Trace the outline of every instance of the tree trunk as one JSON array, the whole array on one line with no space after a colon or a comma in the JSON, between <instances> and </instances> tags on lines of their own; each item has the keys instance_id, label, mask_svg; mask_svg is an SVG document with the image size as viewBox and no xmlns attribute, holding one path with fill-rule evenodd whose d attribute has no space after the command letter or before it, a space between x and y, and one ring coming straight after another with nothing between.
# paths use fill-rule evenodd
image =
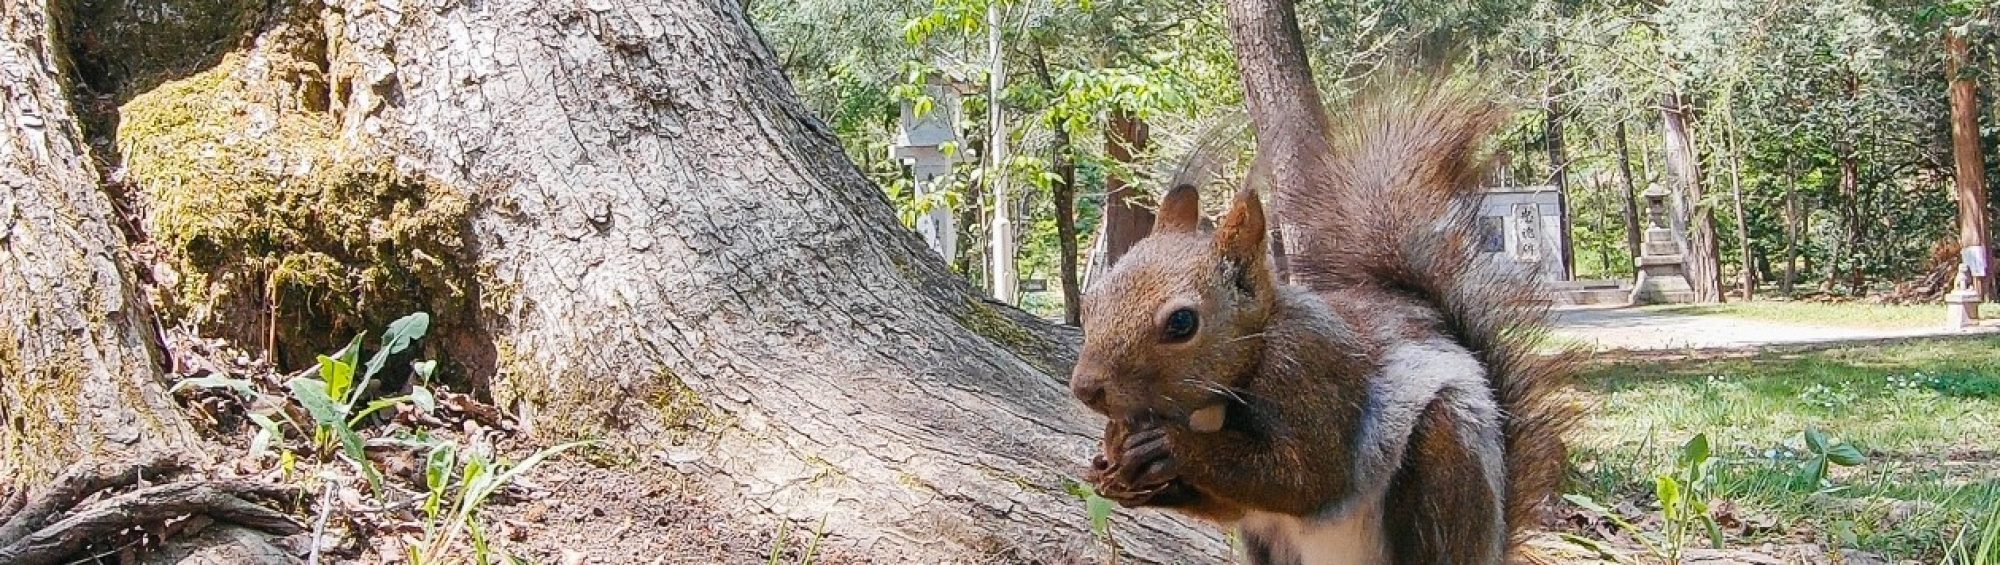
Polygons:
<instances>
[{"instance_id":1,"label":"tree trunk","mask_svg":"<svg viewBox=\"0 0 2000 565\"><path fill-rule=\"evenodd\" d=\"M1949 84L1956 194L1959 210L1958 219L1961 249L1988 249L1985 170L1979 132L1976 81L1970 77L1961 75L1961 70L1971 60L1966 39L1946 27L1946 73ZM1995 266L1988 265L1984 277L1975 278L1974 284L1981 296L2000 298L2000 288L1995 285Z\"/></svg>"},{"instance_id":2,"label":"tree trunk","mask_svg":"<svg viewBox=\"0 0 2000 565\"><path fill-rule=\"evenodd\" d=\"M1140 195L1144 190L1115 168L1106 178L1106 201L1104 213L1105 268L1112 265L1138 241L1147 235L1154 220L1154 212L1140 204ZM1116 110L1111 113L1105 132L1106 140L1106 153L1114 163L1128 171L1137 164L1137 156L1145 150L1149 137L1149 129L1144 121L1122 110Z\"/></svg>"},{"instance_id":3,"label":"tree trunk","mask_svg":"<svg viewBox=\"0 0 2000 565\"><path fill-rule=\"evenodd\" d=\"M156 323L127 262L131 257L117 226L120 221L80 134L78 120L65 97L65 79L58 74L69 66L44 2L7 1L0 20L0 121L9 133L0 142L0 251L0 345L0 443L0 475L23 487L44 485L61 471L87 459L134 460L157 454L184 453L201 456L198 440L164 390Z\"/></svg>"},{"instance_id":4,"label":"tree trunk","mask_svg":"<svg viewBox=\"0 0 2000 565\"><path fill-rule=\"evenodd\" d=\"M1742 193L1741 176L1741 160L1736 131L1733 128L1722 133L1727 145L1732 197L1735 219L1736 236L1740 247L1741 267L1740 282L1743 292L1743 300L1754 300L1757 281L1752 242L1748 236L1746 210Z\"/></svg>"},{"instance_id":5,"label":"tree trunk","mask_svg":"<svg viewBox=\"0 0 2000 565\"><path fill-rule=\"evenodd\" d=\"M1794 294L1798 268L1798 243L1802 212L1796 188L1797 174L1795 162L1790 155L1786 157L1785 178L1784 209L1785 235L1784 267L1780 287L1781 293L1789 297Z\"/></svg>"},{"instance_id":6,"label":"tree trunk","mask_svg":"<svg viewBox=\"0 0 2000 565\"><path fill-rule=\"evenodd\" d=\"M1008 178L1007 129L1004 119L1003 95L1006 75L1004 69L1002 2L990 2L987 7L986 22L988 30L989 78L988 103L989 152L985 157L987 168L985 177L991 190L993 211L989 244L990 261L988 282L990 295L1000 302L1011 305L1017 304L1018 276L1015 263L1016 249L1014 227L1012 218L1014 205L1009 195Z\"/></svg>"},{"instance_id":7,"label":"tree trunk","mask_svg":"<svg viewBox=\"0 0 2000 565\"><path fill-rule=\"evenodd\" d=\"M1072 138L1066 128L1058 126L1055 133L1054 146L1054 166L1059 177L1052 190L1056 217L1059 253L1059 267L1064 307L1064 322L1071 326L1080 326L1081 290L1078 272L1078 238L1075 210L1076 192L1075 188L1076 168L1072 154Z\"/></svg>"},{"instance_id":8,"label":"tree trunk","mask_svg":"<svg viewBox=\"0 0 2000 565\"><path fill-rule=\"evenodd\" d=\"M1844 265L1847 269L1847 281L1851 292L1858 295L1864 290L1863 265L1863 220L1860 205L1858 158L1851 142L1842 140L1836 147L1840 162L1839 192L1842 200L1841 209L1844 220L1844 247L1847 253L1830 257L1829 270L1831 281L1839 281L1839 268ZM1844 261L1834 259L1845 257Z\"/></svg>"},{"instance_id":9,"label":"tree trunk","mask_svg":"<svg viewBox=\"0 0 2000 565\"><path fill-rule=\"evenodd\" d=\"M1699 160L1694 141L1692 110L1677 91L1669 91L1661 96L1662 131L1666 149L1666 168L1681 196L1683 213L1687 216L1688 243L1685 253L1686 272L1696 301L1706 303L1721 302L1721 281L1715 223L1711 207L1704 198Z\"/></svg>"},{"instance_id":10,"label":"tree trunk","mask_svg":"<svg viewBox=\"0 0 2000 565\"><path fill-rule=\"evenodd\" d=\"M270 49L326 56L298 73L327 72L333 132L357 158L392 160L399 172L467 195L475 287L468 288L473 327L441 336L454 360L539 441L601 437L600 447L641 461L625 471L641 484L677 485L731 515L731 523L679 524L636 506L612 511L660 527L601 528L564 543L610 551L665 548L676 530L699 528L728 535L823 528L822 550L923 563L1022 562L1101 557L1084 504L1066 491L1097 448L1103 422L1075 403L1063 383L1078 335L984 298L897 221L889 201L842 154L832 132L804 108L736 0L663 0L645 3L551 3L526 0L419 4L340 0L299 17L328 36L258 39ZM1220 560L1227 547L1215 530L1152 511L1117 517L1117 545L1135 558ZM279 115L315 112L299 107L273 107ZM763 560L762 551L726 562Z\"/></svg>"},{"instance_id":11,"label":"tree trunk","mask_svg":"<svg viewBox=\"0 0 2000 565\"><path fill-rule=\"evenodd\" d=\"M1641 256L1642 228L1639 222L1637 197L1638 191L1631 167L1631 155L1629 149L1627 127L1624 118L1619 118L1615 126L1615 139L1618 158L1618 168L1622 184L1624 209L1623 208L1626 242L1626 246L1630 257L1635 260Z\"/></svg>"},{"instance_id":12,"label":"tree trunk","mask_svg":"<svg viewBox=\"0 0 2000 565\"><path fill-rule=\"evenodd\" d=\"M1292 0L1228 0L1225 9L1231 43L1235 49L1245 94L1245 104L1256 139L1256 158L1251 175L1252 182L1269 182L1273 179L1327 178L1320 156L1328 154L1330 128L1325 107L1314 81L1297 23L1296 8ZM1314 253L1307 239L1285 236L1296 233L1287 225L1284 202L1271 201L1266 208L1273 234L1272 248L1274 272L1280 281L1289 280L1289 255Z\"/></svg>"},{"instance_id":13,"label":"tree trunk","mask_svg":"<svg viewBox=\"0 0 2000 565\"><path fill-rule=\"evenodd\" d=\"M1559 224L1558 240L1563 267L1562 280L1572 280L1575 275L1572 214L1571 210L1568 177L1568 160L1565 136L1565 123L1567 117L1562 98L1566 95L1567 67L1555 41L1551 40L1548 45L1552 77L1545 91L1545 140L1550 166L1550 181L1556 187Z\"/></svg>"}]
</instances>

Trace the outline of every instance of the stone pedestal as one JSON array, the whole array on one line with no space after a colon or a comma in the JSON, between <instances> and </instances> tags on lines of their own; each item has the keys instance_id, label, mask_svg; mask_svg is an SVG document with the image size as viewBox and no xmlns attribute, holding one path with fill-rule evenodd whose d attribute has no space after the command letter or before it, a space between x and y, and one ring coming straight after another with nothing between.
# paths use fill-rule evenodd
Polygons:
<instances>
[{"instance_id":1,"label":"stone pedestal","mask_svg":"<svg viewBox=\"0 0 2000 565\"><path fill-rule=\"evenodd\" d=\"M1946 328L1950 330L1959 330L1976 324L1978 319L1978 306L1982 301L1976 292L1968 290L1959 290L1946 294L1945 301L1947 307Z\"/></svg>"}]
</instances>

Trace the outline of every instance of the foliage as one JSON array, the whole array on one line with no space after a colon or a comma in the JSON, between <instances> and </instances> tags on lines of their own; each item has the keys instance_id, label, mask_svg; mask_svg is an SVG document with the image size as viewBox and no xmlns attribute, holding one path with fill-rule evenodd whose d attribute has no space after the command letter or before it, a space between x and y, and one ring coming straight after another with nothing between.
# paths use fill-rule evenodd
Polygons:
<instances>
[{"instance_id":1,"label":"foliage","mask_svg":"<svg viewBox=\"0 0 2000 565\"><path fill-rule=\"evenodd\" d=\"M1653 532L1640 528L1586 495L1576 494L1565 495L1565 499L1578 506L1604 516L1639 541L1656 556L1670 564L1679 564L1684 549L1700 527L1714 548L1721 548L1724 542L1721 528L1710 511L1709 497L1714 478L1711 469L1715 462L1706 434L1697 434L1682 445L1672 471L1654 476L1654 491L1664 525L1663 532Z\"/></svg>"},{"instance_id":2,"label":"foliage","mask_svg":"<svg viewBox=\"0 0 2000 565\"><path fill-rule=\"evenodd\" d=\"M441 559L463 534L472 541L475 562L484 565L491 562L491 549L477 514L490 496L549 457L573 448L593 443L588 440L563 444L541 450L516 463L499 462L483 450L462 448L451 442L436 442L427 455L424 476L427 489L423 502L425 519L423 545L409 547L411 563L419 565Z\"/></svg>"}]
</instances>

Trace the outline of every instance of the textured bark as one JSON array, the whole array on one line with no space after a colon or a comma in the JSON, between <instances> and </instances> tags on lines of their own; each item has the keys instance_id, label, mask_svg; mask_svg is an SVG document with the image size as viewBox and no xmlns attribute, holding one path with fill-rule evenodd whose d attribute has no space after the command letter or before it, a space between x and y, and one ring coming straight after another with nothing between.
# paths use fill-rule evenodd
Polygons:
<instances>
[{"instance_id":1,"label":"textured bark","mask_svg":"<svg viewBox=\"0 0 2000 565\"><path fill-rule=\"evenodd\" d=\"M1565 134L1567 115L1562 99L1567 93L1568 72L1565 59L1559 51L1558 42L1550 41L1548 45L1553 78L1548 85L1545 95L1545 142L1550 165L1550 182L1556 187L1559 224L1559 241L1563 270L1562 276L1564 280L1573 279L1575 273L1572 216L1570 203L1567 148Z\"/></svg>"},{"instance_id":2,"label":"textured bark","mask_svg":"<svg viewBox=\"0 0 2000 565\"><path fill-rule=\"evenodd\" d=\"M1106 200L1104 216L1105 268L1115 263L1130 247L1149 233L1154 217L1153 212L1137 203L1142 189L1132 180L1118 174L1113 174L1106 177ZM1114 111L1108 121L1106 132L1106 153L1113 161L1129 167L1137 163L1136 156L1145 149L1150 134L1145 121L1122 111Z\"/></svg>"},{"instance_id":3,"label":"textured bark","mask_svg":"<svg viewBox=\"0 0 2000 565\"><path fill-rule=\"evenodd\" d=\"M639 4L517 0L404 2L396 12L373 0L348 0L335 5L344 27L328 50L336 84L353 81L342 105L348 127L431 179L481 192L475 223L483 280L481 323L495 337L493 395L543 437L606 434L707 490L705 499L740 516L762 513L812 526L825 519L826 545L906 562L1032 561L1079 552L1094 554L1083 505L1063 490L1093 449L1102 424L1074 403L1062 382L1076 335L983 300L896 222L887 200L843 157L831 131L805 111L735 0L669 0ZM1156 513L1139 513L1118 523L1119 546L1148 561L1189 554L1211 561L1226 551L1217 533Z\"/></svg>"},{"instance_id":4,"label":"textured bark","mask_svg":"<svg viewBox=\"0 0 2000 565\"><path fill-rule=\"evenodd\" d=\"M1739 245L1741 265L1740 283L1745 301L1754 299L1757 284L1753 244L1748 235L1747 218L1742 189L1741 172L1741 156L1737 141L1737 131L1723 131L1729 153L1728 159L1736 236Z\"/></svg>"},{"instance_id":5,"label":"textured bark","mask_svg":"<svg viewBox=\"0 0 2000 565\"><path fill-rule=\"evenodd\" d=\"M1780 292L1789 297L1794 293L1798 270L1798 247L1803 211L1800 204L1796 187L1797 179L1796 165L1789 155L1786 160L1785 177L1784 210L1785 234L1784 269L1780 284Z\"/></svg>"},{"instance_id":6,"label":"textured bark","mask_svg":"<svg viewBox=\"0 0 2000 565\"><path fill-rule=\"evenodd\" d=\"M1684 250L1686 271L1696 301L1710 303L1721 302L1721 279L1714 218L1712 208L1704 199L1699 157L1696 151L1691 106L1686 103L1678 92L1669 91L1661 96L1662 135L1666 146L1666 168L1680 196L1687 227L1687 245Z\"/></svg>"},{"instance_id":7,"label":"textured bark","mask_svg":"<svg viewBox=\"0 0 2000 565\"><path fill-rule=\"evenodd\" d=\"M1979 135L1977 82L1972 77L1961 75L1961 69L1971 60L1966 40L1946 27L1946 73L1949 85L1956 195L1959 209L1958 218L1961 249L1975 247L1988 248L1987 213L1987 191L1984 178L1985 170ZM1983 296L2000 298L2000 287L1995 286L1996 267L1988 265L1986 276L1975 279L1975 287Z\"/></svg>"},{"instance_id":8,"label":"textured bark","mask_svg":"<svg viewBox=\"0 0 2000 565\"><path fill-rule=\"evenodd\" d=\"M1081 290L1078 265L1078 236L1075 210L1076 188L1076 167L1072 154L1072 139L1067 129L1058 127L1055 135L1053 167L1058 171L1059 178L1052 190L1056 216L1059 254L1059 273L1064 305L1064 318L1066 325L1080 326L1081 300Z\"/></svg>"},{"instance_id":9,"label":"textured bark","mask_svg":"<svg viewBox=\"0 0 2000 565\"><path fill-rule=\"evenodd\" d=\"M1623 217L1626 239L1626 247L1630 258L1637 260L1641 255L1642 232L1639 222L1637 196L1638 192L1631 168L1627 127L1624 119L1620 118L1616 124L1615 138L1618 160L1618 166L1623 194Z\"/></svg>"},{"instance_id":10,"label":"textured bark","mask_svg":"<svg viewBox=\"0 0 2000 565\"><path fill-rule=\"evenodd\" d=\"M1297 21L1294 0L1230 0L1225 6L1230 38L1236 53L1245 94L1245 104L1256 139L1256 158L1252 173L1253 182L1270 182L1280 179L1307 179L1330 178L1320 157L1331 153L1328 137L1331 131L1323 101L1313 79ZM1266 208L1272 233L1273 270L1280 281L1290 281L1290 255L1311 253L1301 242L1291 241L1283 235L1291 230L1283 206L1271 201Z\"/></svg>"},{"instance_id":11,"label":"textured bark","mask_svg":"<svg viewBox=\"0 0 2000 565\"><path fill-rule=\"evenodd\" d=\"M179 452L201 453L196 439L164 392L154 322L125 262L130 257L116 226L117 216L79 134L79 124L65 96L60 71L66 64L50 24L50 11L45 3L0 0L0 113L6 133L0 140L0 261L0 375L0 421L5 427L0 476L38 485L78 461L91 458L131 459L153 454Z\"/></svg>"}]
</instances>

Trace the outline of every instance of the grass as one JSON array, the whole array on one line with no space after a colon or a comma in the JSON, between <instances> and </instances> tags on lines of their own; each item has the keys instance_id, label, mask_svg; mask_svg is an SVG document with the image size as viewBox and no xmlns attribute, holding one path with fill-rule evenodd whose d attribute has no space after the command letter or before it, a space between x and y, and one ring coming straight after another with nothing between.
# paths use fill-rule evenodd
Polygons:
<instances>
[{"instance_id":1,"label":"grass","mask_svg":"<svg viewBox=\"0 0 2000 565\"><path fill-rule=\"evenodd\" d=\"M1570 490L1601 500L1649 500L1655 474L1670 468L1675 447L1696 433L1708 433L1718 459L1715 495L1734 504L1741 515L1773 518L1782 531L1729 540L1732 547L1781 540L1825 542L1851 536L1851 546L1897 558L1939 560L1962 528L1988 514L2000 498L2000 352L2000 338L1929 341L1751 358L1601 366L1586 373L1580 392L1590 413L1575 441L1578 473ZM1867 457L1860 466L1833 469L1831 489L1799 476L1798 467L1806 452L1802 432L1811 427L1859 448Z\"/></svg>"},{"instance_id":2,"label":"grass","mask_svg":"<svg viewBox=\"0 0 2000 565\"><path fill-rule=\"evenodd\" d=\"M1869 329L1901 329L1943 326L1946 312L1942 304L1923 304L1895 305L1846 302L1751 301L1713 304L1669 305L1646 307L1646 311L1689 315L1720 316L1790 324ZM1981 306L1981 316L1985 319L2000 318L2000 305L1988 303Z\"/></svg>"}]
</instances>

